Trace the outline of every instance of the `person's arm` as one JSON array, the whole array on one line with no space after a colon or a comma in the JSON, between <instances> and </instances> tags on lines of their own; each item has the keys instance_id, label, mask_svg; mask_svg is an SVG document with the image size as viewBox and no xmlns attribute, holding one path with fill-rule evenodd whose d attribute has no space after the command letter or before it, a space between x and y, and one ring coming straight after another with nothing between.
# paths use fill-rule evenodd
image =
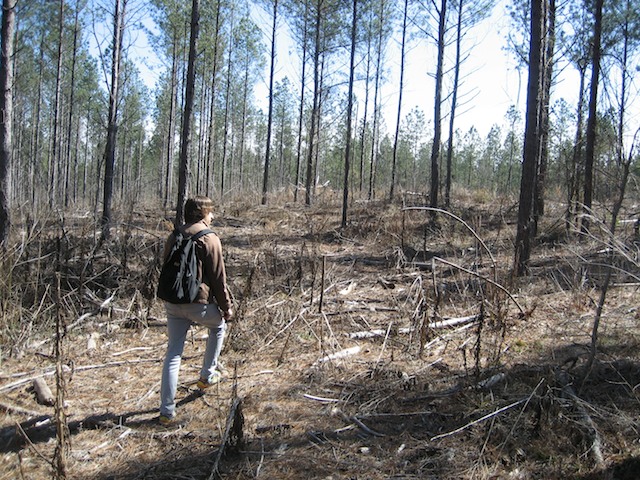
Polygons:
<instances>
[{"instance_id":1,"label":"person's arm","mask_svg":"<svg viewBox=\"0 0 640 480\"><path fill-rule=\"evenodd\" d=\"M229 320L233 316L232 305L226 284L226 273L220 239L214 234L206 235L207 239L207 256L203 266L206 277L209 281L209 285L215 299L225 319Z\"/></svg>"}]
</instances>

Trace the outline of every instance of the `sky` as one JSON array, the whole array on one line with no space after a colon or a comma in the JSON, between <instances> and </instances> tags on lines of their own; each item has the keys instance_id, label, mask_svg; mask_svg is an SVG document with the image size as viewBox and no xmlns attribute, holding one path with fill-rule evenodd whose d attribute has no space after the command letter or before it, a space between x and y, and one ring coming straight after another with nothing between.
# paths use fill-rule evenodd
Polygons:
<instances>
[{"instance_id":1,"label":"sky","mask_svg":"<svg viewBox=\"0 0 640 480\"><path fill-rule=\"evenodd\" d=\"M455 125L464 133L474 126L481 136L485 136L494 124L506 125L505 116L511 105L517 105L523 114L526 97L527 70L518 70L513 55L504 50L510 19L505 8L506 0L497 0L491 16L468 32L465 41L465 48L469 49L469 59L463 64L461 74L462 82ZM433 121L433 102L435 86L433 78L436 65L436 55L432 40L411 39L406 48L405 69L402 108L402 118L415 106L423 111L428 121ZM381 98L385 123L387 132L393 132L396 124L400 75L400 49L398 33L388 46L385 58L387 78L382 88ZM281 31L277 38L276 81L286 76L294 82L300 78L298 53L286 31ZM564 80L555 87L557 94L573 102L577 95L572 90L571 71L566 71ZM262 12L254 10L253 17L265 35L265 44L269 44L271 18ZM255 94L259 105L265 104L268 98L267 75L266 71L263 83L257 86ZM364 98L364 81L355 87L356 98ZM454 51L450 47L447 69L452 67ZM345 50L344 60L348 61L348 54Z\"/></svg>"},{"instance_id":2,"label":"sky","mask_svg":"<svg viewBox=\"0 0 640 480\"><path fill-rule=\"evenodd\" d=\"M462 80L456 126L463 134L474 126L481 136L486 136L493 125L506 125L505 116L511 105L517 105L523 116L526 97L527 70L517 70L514 55L504 50L510 20L505 8L506 0L497 0L491 16L469 32L465 40L470 57L462 66ZM405 64L405 83L403 91L402 118L415 106L423 111L428 121L433 121L434 74L436 57L432 41L411 39L408 43ZM386 52L385 64L387 71L387 80L382 87L381 99L386 132L394 132L396 120L400 71L400 49L398 40L392 40ZM300 59L296 48L288 35L286 27L280 29L277 37L276 82L286 76L295 84L300 81ZM144 81L152 90L158 79L158 73L162 68L149 45L145 36L141 34L135 38L135 53L142 59L138 64ZM575 105L577 79L571 69L565 69L562 78L554 88L554 100L562 96ZM251 15L263 33L265 46L270 44L271 17L259 9L254 9ZM257 104L266 111L268 103L268 61L265 72L254 93ZM363 82L359 83L355 91L357 98L364 98ZM448 68L452 65L453 48L450 48Z\"/></svg>"}]
</instances>

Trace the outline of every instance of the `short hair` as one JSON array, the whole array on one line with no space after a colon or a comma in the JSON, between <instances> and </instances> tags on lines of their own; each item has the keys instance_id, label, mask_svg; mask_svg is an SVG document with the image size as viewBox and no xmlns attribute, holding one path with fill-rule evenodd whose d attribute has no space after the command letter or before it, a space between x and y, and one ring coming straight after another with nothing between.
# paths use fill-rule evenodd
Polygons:
<instances>
[{"instance_id":1,"label":"short hair","mask_svg":"<svg viewBox=\"0 0 640 480\"><path fill-rule=\"evenodd\" d=\"M186 223L195 223L205 218L209 213L213 212L213 203L211 199L205 196L200 195L190 198L186 201L184 209Z\"/></svg>"}]
</instances>

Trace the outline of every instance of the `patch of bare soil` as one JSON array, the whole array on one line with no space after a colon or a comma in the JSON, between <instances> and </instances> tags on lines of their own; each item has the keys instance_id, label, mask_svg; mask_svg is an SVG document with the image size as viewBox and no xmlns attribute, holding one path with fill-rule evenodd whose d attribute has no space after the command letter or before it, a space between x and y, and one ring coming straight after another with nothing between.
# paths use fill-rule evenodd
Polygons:
<instances>
[{"instance_id":1,"label":"patch of bare soil","mask_svg":"<svg viewBox=\"0 0 640 480\"><path fill-rule=\"evenodd\" d=\"M166 344L164 310L153 294L159 266L158 255L169 224L140 214L123 220L112 244L97 246L88 218L32 234L14 268L13 295L21 324L3 337L0 371L0 479L50 478L60 441L53 407L37 403L33 380L44 379L56 395L55 318L67 327L62 342L64 415L70 444L62 466L68 478L117 479L531 479L632 479L640 476L640 402L638 248L632 232L620 230L619 244L625 255L611 255L595 240L568 244L550 212L534 252L531 276L511 282L515 210L493 204L457 212L458 219L441 214L434 229L427 212L369 203L353 208L349 228L339 230L340 206L236 208L221 212L215 229L223 241L230 285L239 315L229 330L222 356L225 380L202 396L195 386L208 332L194 326L185 347L177 399L180 425L167 428L157 425L161 365ZM605 266L613 257L617 263L600 321L597 357L587 372L591 338Z\"/></svg>"}]
</instances>

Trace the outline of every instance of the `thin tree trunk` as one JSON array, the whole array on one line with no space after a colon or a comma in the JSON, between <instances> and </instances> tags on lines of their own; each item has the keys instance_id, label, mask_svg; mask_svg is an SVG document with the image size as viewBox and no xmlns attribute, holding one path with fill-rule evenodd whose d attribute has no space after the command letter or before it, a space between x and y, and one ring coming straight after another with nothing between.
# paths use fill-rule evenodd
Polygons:
<instances>
[{"instance_id":1,"label":"thin tree trunk","mask_svg":"<svg viewBox=\"0 0 640 480\"><path fill-rule=\"evenodd\" d=\"M234 128L235 131L237 131L236 135L239 139L239 143L237 149L237 169L231 171L237 171L237 180L236 184L242 192L245 182L245 154L244 156L247 122L247 115L249 103L249 85L250 63L247 59L244 66L244 72L242 86L242 93L240 113L240 129ZM235 145L235 140L233 144Z\"/></svg>"},{"instance_id":2,"label":"thin tree trunk","mask_svg":"<svg viewBox=\"0 0 640 480\"><path fill-rule=\"evenodd\" d=\"M33 128L33 141L32 156L30 165L30 183L32 187L31 200L33 205L37 205L37 192L41 191L36 186L36 177L35 172L40 159L40 135L42 116L42 94L44 70L44 44L45 38L43 33L42 35L39 47L38 78L38 84L34 112L35 110L35 120Z\"/></svg>"},{"instance_id":3,"label":"thin tree trunk","mask_svg":"<svg viewBox=\"0 0 640 480\"><path fill-rule=\"evenodd\" d=\"M200 76L201 83L200 94L199 111L198 115L200 128L199 129L197 153L196 156L197 161L196 184L196 194L199 194L204 191L206 180L204 173L204 165L205 139L203 133L204 128L203 125L206 120L205 104L207 104L207 94L205 86L206 74L202 73Z\"/></svg>"},{"instance_id":4,"label":"thin tree trunk","mask_svg":"<svg viewBox=\"0 0 640 480\"><path fill-rule=\"evenodd\" d=\"M59 138L61 100L62 68L63 43L64 25L64 0L60 0L58 25L59 29L57 59L57 66L53 120L53 130L51 140L50 169L49 173L50 185L49 205L52 209L58 200L59 168L62 159L60 152L61 148Z\"/></svg>"},{"instance_id":5,"label":"thin tree trunk","mask_svg":"<svg viewBox=\"0 0 640 480\"><path fill-rule=\"evenodd\" d=\"M112 60L111 83L109 102L109 111L107 133L107 138L104 157L105 165L105 171L103 201L102 228L102 239L107 241L110 237L110 229L112 222L112 214L111 207L113 196L113 185L116 150L117 124L119 92L120 69L122 42L122 38L124 27L124 18L126 10L127 0L122 0L122 8L120 0L115 0Z\"/></svg>"},{"instance_id":6,"label":"thin tree trunk","mask_svg":"<svg viewBox=\"0 0 640 480\"><path fill-rule=\"evenodd\" d=\"M70 177L71 155L72 134L73 126L74 103L75 87L75 80L77 56L77 48L79 25L79 8L76 4L74 27L73 48L72 55L71 78L69 106L67 132L66 151L65 188L64 203L65 207L69 207L69 187Z\"/></svg>"},{"instance_id":7,"label":"thin tree trunk","mask_svg":"<svg viewBox=\"0 0 640 480\"><path fill-rule=\"evenodd\" d=\"M193 110L195 90L195 80L196 72L195 67L199 30L199 0L192 0L190 40L185 91L185 101L184 114L181 137L178 190L178 197L176 209L175 225L178 226L184 223L184 205L188 195L188 185L190 168L189 163L191 128L191 122L193 114Z\"/></svg>"},{"instance_id":8,"label":"thin tree trunk","mask_svg":"<svg viewBox=\"0 0 640 480\"><path fill-rule=\"evenodd\" d=\"M379 23L377 52L376 63L376 74L374 92L374 107L372 131L372 138L370 162L368 200L372 200L375 196L375 179L378 148L378 129L380 112L379 111L380 107L379 92L382 73L382 50L384 15L384 6L385 0L380 0L380 14Z\"/></svg>"},{"instance_id":9,"label":"thin tree trunk","mask_svg":"<svg viewBox=\"0 0 640 480\"><path fill-rule=\"evenodd\" d=\"M394 139L392 163L391 182L389 196L389 201L393 202L395 193L396 173L397 167L398 145L400 129L401 114L405 67L405 54L406 32L407 22L408 0L405 0L404 5L401 42L401 57L400 72L399 89L396 122L396 126Z\"/></svg>"},{"instance_id":10,"label":"thin tree trunk","mask_svg":"<svg viewBox=\"0 0 640 480\"><path fill-rule=\"evenodd\" d=\"M347 224L349 181L351 146L352 140L351 136L352 128L353 100L353 89L354 79L357 23L357 0L353 0L352 14L351 37L350 69L347 106L347 111L345 157L345 167L343 189L343 202L341 227L346 228Z\"/></svg>"},{"instance_id":11,"label":"thin tree trunk","mask_svg":"<svg viewBox=\"0 0 640 480\"><path fill-rule=\"evenodd\" d=\"M434 103L434 136L430 160L431 168L430 205L433 208L438 208L439 172L440 147L441 139L441 126L442 120L441 116L442 102L442 89L444 70L445 31L446 27L447 0L442 0L439 15L438 42L437 49L438 47L436 74L435 94ZM435 219L435 212L432 212L432 218Z\"/></svg>"},{"instance_id":12,"label":"thin tree trunk","mask_svg":"<svg viewBox=\"0 0 640 480\"><path fill-rule=\"evenodd\" d=\"M622 166L624 161L624 130L627 101L628 71L629 51L630 45L629 45L631 33L630 22L627 14L625 16L624 24L622 27L623 35L622 33L623 48L622 57L620 60L620 96L618 118L617 158L617 162L618 166ZM626 0L626 12L632 12L630 0Z\"/></svg>"},{"instance_id":13,"label":"thin tree trunk","mask_svg":"<svg viewBox=\"0 0 640 480\"><path fill-rule=\"evenodd\" d=\"M548 0L545 4L545 11L543 15L545 28L543 35L543 85L541 97L540 114L541 117L539 122L540 126L539 159L535 190L534 210L535 222L536 228L540 217L544 215L544 202L546 178L549 151L548 149L550 122L549 115L551 86L553 78L554 55L555 43L555 30L556 8L555 0ZM537 235L536 231L533 236Z\"/></svg>"},{"instance_id":14,"label":"thin tree trunk","mask_svg":"<svg viewBox=\"0 0 640 480\"><path fill-rule=\"evenodd\" d=\"M461 64L462 21L464 0L458 0L458 14L456 34L456 55L454 71L454 79L452 89L452 95L451 108L449 122L449 135L447 153L445 191L445 207L449 208L451 200L452 165L453 161L453 148L454 126L456 114L459 83L459 79Z\"/></svg>"},{"instance_id":15,"label":"thin tree trunk","mask_svg":"<svg viewBox=\"0 0 640 480\"><path fill-rule=\"evenodd\" d=\"M11 176L10 172L12 160L12 136L13 100L12 96L13 78L13 64L15 17L16 0L3 0L2 21L0 39L2 43L1 47L0 72L0 247L6 249L11 223Z\"/></svg>"},{"instance_id":16,"label":"thin tree trunk","mask_svg":"<svg viewBox=\"0 0 640 480\"><path fill-rule=\"evenodd\" d=\"M565 223L567 232L569 232L579 208L579 196L583 170L583 136L584 102L584 92L586 72L586 66L580 65L579 72L580 78L577 111L576 130L572 156L572 163L570 173L571 176L568 187L568 193L567 210L565 216Z\"/></svg>"},{"instance_id":17,"label":"thin tree trunk","mask_svg":"<svg viewBox=\"0 0 640 480\"><path fill-rule=\"evenodd\" d=\"M296 168L294 194L294 202L297 202L300 182L300 176L302 153L302 134L304 119L305 82L306 76L306 70L308 23L308 2L305 2L305 10L303 40L303 49L301 75L301 88L300 103L298 123L297 153L296 156Z\"/></svg>"},{"instance_id":18,"label":"thin tree trunk","mask_svg":"<svg viewBox=\"0 0 640 480\"><path fill-rule=\"evenodd\" d=\"M269 172L271 149L271 139L273 115L273 98L274 94L273 87L275 71L276 41L277 15L277 10L278 0L273 0L273 17L271 41L270 71L269 82L269 99L268 108L267 131L265 157L262 196L262 205L267 205L267 199Z\"/></svg>"},{"instance_id":19,"label":"thin tree trunk","mask_svg":"<svg viewBox=\"0 0 640 480\"><path fill-rule=\"evenodd\" d=\"M542 59L543 3L547 0L534 0L531 4L531 33L529 57L529 68L525 130L525 137L523 151L523 159L515 252L514 275L519 276L526 273L530 257L535 221L533 214L534 190L536 179L538 152L538 146L540 134L538 125L542 75Z\"/></svg>"},{"instance_id":20,"label":"thin tree trunk","mask_svg":"<svg viewBox=\"0 0 640 480\"><path fill-rule=\"evenodd\" d=\"M364 164L366 145L366 140L367 122L370 88L371 51L371 35L368 33L367 40L367 52L366 59L367 57L365 79L365 87L364 110L363 115L360 145L360 155L359 178L359 191L361 196L364 189ZM369 26L369 31L371 31L372 26L372 22L370 19Z\"/></svg>"},{"instance_id":21,"label":"thin tree trunk","mask_svg":"<svg viewBox=\"0 0 640 480\"><path fill-rule=\"evenodd\" d=\"M209 119L209 131L206 158L206 163L207 195L212 197L215 185L215 168L214 150L216 138L216 128L215 109L218 66L218 48L220 25L221 3L219 0L216 5L216 12L214 36L213 63L211 83L211 93Z\"/></svg>"},{"instance_id":22,"label":"thin tree trunk","mask_svg":"<svg viewBox=\"0 0 640 480\"><path fill-rule=\"evenodd\" d=\"M586 132L585 163L584 190L584 203L581 229L583 233L587 233L589 229L591 212L593 197L593 173L595 157L597 102L598 87L600 72L602 21L603 0L596 0L593 48L592 66L592 70L590 90L589 111Z\"/></svg>"},{"instance_id":23,"label":"thin tree trunk","mask_svg":"<svg viewBox=\"0 0 640 480\"><path fill-rule=\"evenodd\" d=\"M174 30L173 43L173 48L170 87L170 105L168 117L168 126L167 124L168 133L166 141L166 157L165 172L164 201L163 203L165 211L168 208L171 195L173 179L174 140L176 124L175 114L177 101L177 92L178 44L177 32Z\"/></svg>"},{"instance_id":24,"label":"thin tree trunk","mask_svg":"<svg viewBox=\"0 0 640 480\"><path fill-rule=\"evenodd\" d=\"M230 122L231 90L232 68L232 50L229 48L227 63L227 75L225 91L224 131L223 139L222 152L221 172L220 175L221 179L220 196L223 197L225 192L225 181L227 157L229 138ZM232 17L230 24L229 40L231 46L233 43L234 22Z\"/></svg>"},{"instance_id":25,"label":"thin tree trunk","mask_svg":"<svg viewBox=\"0 0 640 480\"><path fill-rule=\"evenodd\" d=\"M320 34L322 19L320 1L317 8L315 23L315 35L313 61L314 69L313 78L314 84L313 103L311 115L311 124L309 134L309 144L308 148L305 185L306 189L305 196L305 205L311 205L312 196L313 174L314 156L314 145L316 133L316 125L318 121L318 117L320 89ZM319 145L315 145L316 150Z\"/></svg>"}]
</instances>

